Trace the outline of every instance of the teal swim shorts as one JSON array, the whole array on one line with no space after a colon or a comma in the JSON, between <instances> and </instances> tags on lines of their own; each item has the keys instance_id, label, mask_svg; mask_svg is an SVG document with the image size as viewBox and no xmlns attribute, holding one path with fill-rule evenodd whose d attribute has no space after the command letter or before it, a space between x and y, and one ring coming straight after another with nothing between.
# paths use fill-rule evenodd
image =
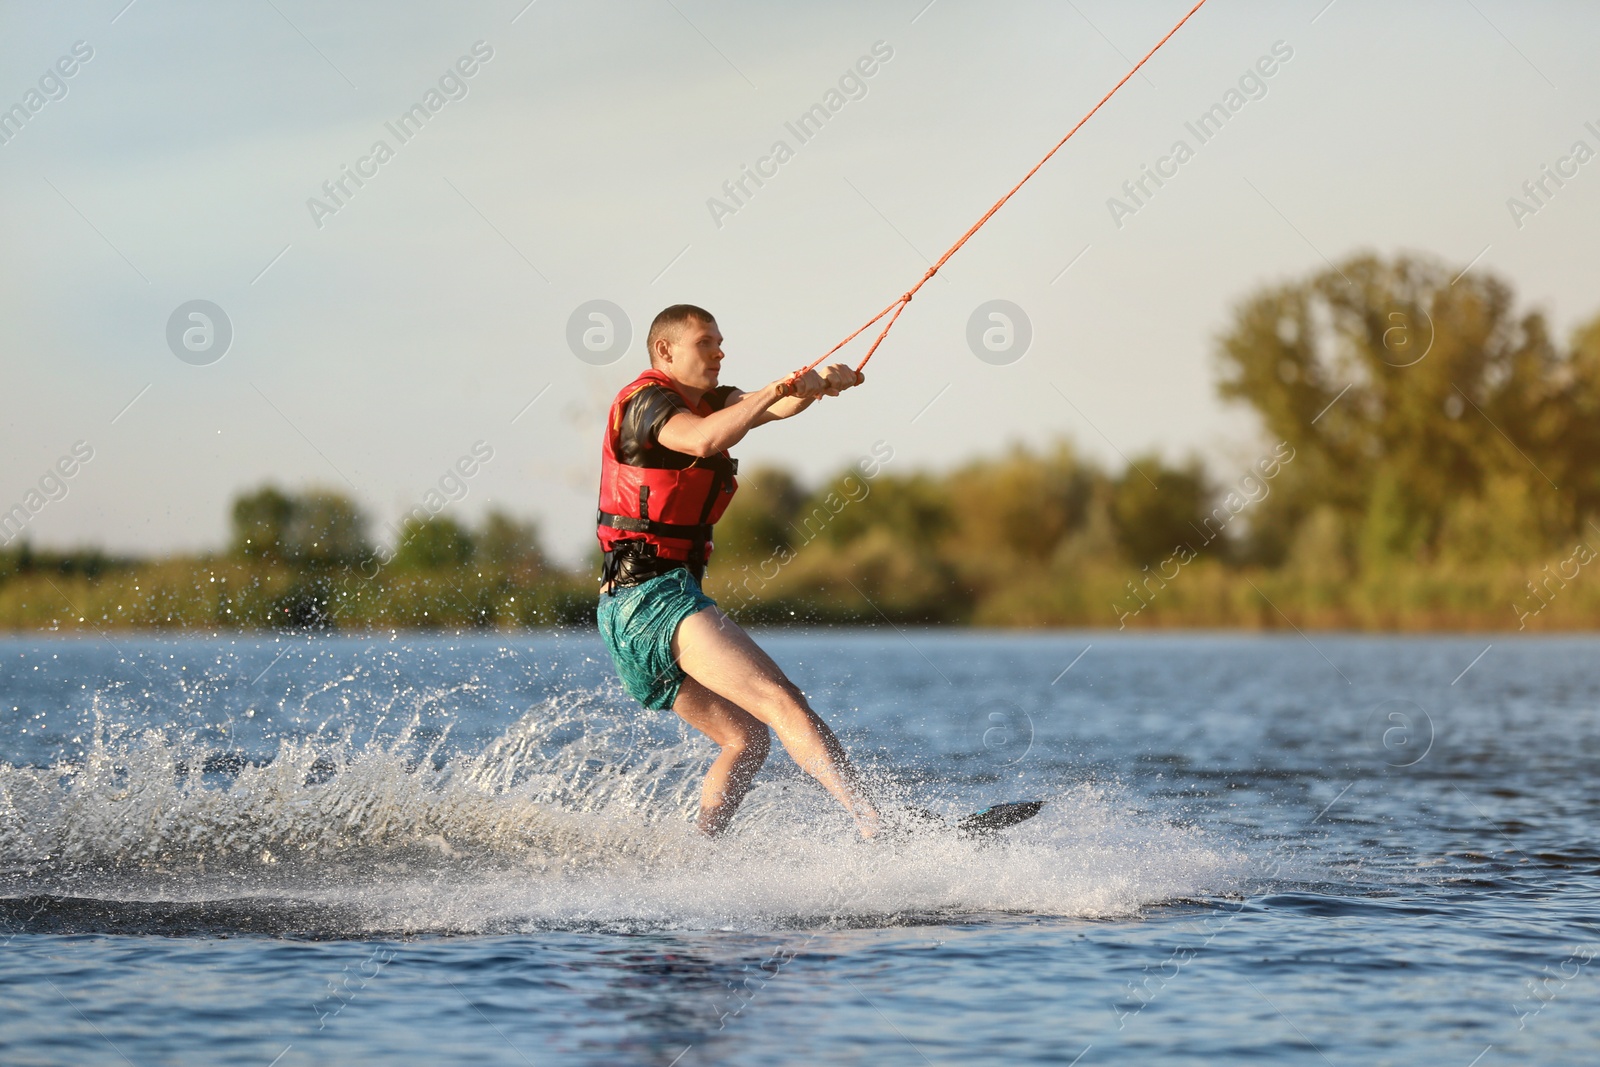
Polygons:
<instances>
[{"instance_id":1,"label":"teal swim shorts","mask_svg":"<svg viewBox=\"0 0 1600 1067\"><path fill-rule=\"evenodd\" d=\"M679 624L686 618L716 603L702 592L700 584L687 569L678 568L633 586L618 589L614 595L601 593L597 610L599 630L613 659L625 689L647 709L671 709L685 675L672 656L671 643Z\"/></svg>"}]
</instances>

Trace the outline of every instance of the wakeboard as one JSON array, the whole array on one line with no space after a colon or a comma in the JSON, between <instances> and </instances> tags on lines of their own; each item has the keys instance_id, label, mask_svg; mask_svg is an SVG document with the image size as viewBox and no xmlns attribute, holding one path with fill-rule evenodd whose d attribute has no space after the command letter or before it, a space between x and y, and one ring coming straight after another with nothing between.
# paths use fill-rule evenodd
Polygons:
<instances>
[{"instance_id":1,"label":"wakeboard","mask_svg":"<svg viewBox=\"0 0 1600 1067\"><path fill-rule=\"evenodd\" d=\"M1044 801L1022 801L1004 803L990 806L960 818L955 825L958 834L974 837L987 836L1025 821L1037 815L1044 805Z\"/></svg>"},{"instance_id":2,"label":"wakeboard","mask_svg":"<svg viewBox=\"0 0 1600 1067\"><path fill-rule=\"evenodd\" d=\"M1036 816L1044 805L1044 801L1023 801L1004 803L990 806L961 817L952 822L933 812L917 808L901 809L914 820L912 826L936 827L954 832L962 838L986 838Z\"/></svg>"}]
</instances>

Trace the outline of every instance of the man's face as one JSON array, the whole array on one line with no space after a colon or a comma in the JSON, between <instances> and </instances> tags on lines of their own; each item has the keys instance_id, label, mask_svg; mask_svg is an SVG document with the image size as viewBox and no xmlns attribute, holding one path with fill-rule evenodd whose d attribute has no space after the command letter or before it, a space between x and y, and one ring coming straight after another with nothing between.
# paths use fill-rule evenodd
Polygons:
<instances>
[{"instance_id":1,"label":"man's face","mask_svg":"<svg viewBox=\"0 0 1600 1067\"><path fill-rule=\"evenodd\" d=\"M720 365L723 359L722 342L723 338L715 322L704 322L691 318L667 337L670 360L665 368L677 381L690 388L704 391L717 387Z\"/></svg>"}]
</instances>

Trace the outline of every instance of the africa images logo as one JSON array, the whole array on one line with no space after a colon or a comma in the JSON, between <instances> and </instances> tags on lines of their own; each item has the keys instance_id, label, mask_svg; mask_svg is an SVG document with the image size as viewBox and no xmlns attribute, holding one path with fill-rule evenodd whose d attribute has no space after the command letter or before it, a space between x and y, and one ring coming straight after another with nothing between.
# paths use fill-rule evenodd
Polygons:
<instances>
[{"instance_id":1,"label":"africa images logo","mask_svg":"<svg viewBox=\"0 0 1600 1067\"><path fill-rule=\"evenodd\" d=\"M170 315L166 325L166 339L170 350L182 361L194 366L205 366L215 363L226 355L233 338L232 323L225 311L212 301L197 299L180 304Z\"/></svg>"},{"instance_id":2,"label":"africa images logo","mask_svg":"<svg viewBox=\"0 0 1600 1067\"><path fill-rule=\"evenodd\" d=\"M1181 167L1195 157L1199 149L1220 134L1225 125L1251 101L1262 99L1269 94L1268 80L1294 57L1294 49L1284 40L1273 42L1269 54L1263 55L1238 78L1236 87L1230 86L1220 99L1184 127L1195 140L1193 147L1184 137L1177 138L1166 154L1155 160L1154 165L1143 164L1137 177L1124 182L1121 188L1126 200L1113 195L1105 201L1111 220L1119 230L1124 226L1126 217L1136 215L1166 183L1179 175Z\"/></svg>"},{"instance_id":3,"label":"africa images logo","mask_svg":"<svg viewBox=\"0 0 1600 1067\"><path fill-rule=\"evenodd\" d=\"M721 189L722 197L709 197L706 203L712 221L719 231L723 226L725 217L734 215L752 199L754 193L779 174L780 168L795 157L797 147L806 144L821 133L825 125L851 101L864 99L869 92L868 80L894 57L894 48L880 39L871 46L871 55L863 55L837 79L836 86L827 89L820 100L803 111L793 120L784 122L785 131L795 140L792 146L788 138L780 137L770 145L768 152L755 160L754 166L742 165L735 177L724 182Z\"/></svg>"},{"instance_id":4,"label":"africa images logo","mask_svg":"<svg viewBox=\"0 0 1600 1067\"><path fill-rule=\"evenodd\" d=\"M65 99L69 92L69 82L95 54L92 46L80 39L72 45L69 55L63 55L37 79L36 86L26 90L19 102L0 112L0 145L7 145L20 134L25 126L50 103Z\"/></svg>"},{"instance_id":5,"label":"africa images logo","mask_svg":"<svg viewBox=\"0 0 1600 1067\"><path fill-rule=\"evenodd\" d=\"M319 230L323 228L326 218L337 214L367 182L377 176L381 166L396 158L397 146L407 144L419 134L427 123L449 103L465 99L470 91L469 82L494 56L494 49L482 39L472 45L469 55L463 55L437 79L437 86L429 86L421 97L395 119L383 125L396 142L393 146L383 136L375 140L366 154L356 159L354 165L342 164L338 175L322 184L323 197L311 196L306 203L312 221Z\"/></svg>"}]
</instances>

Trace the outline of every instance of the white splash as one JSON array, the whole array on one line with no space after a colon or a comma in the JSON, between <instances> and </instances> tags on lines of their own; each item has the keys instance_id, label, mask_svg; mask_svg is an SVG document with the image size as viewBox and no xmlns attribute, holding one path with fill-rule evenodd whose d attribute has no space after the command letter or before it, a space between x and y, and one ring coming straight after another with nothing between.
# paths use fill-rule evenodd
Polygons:
<instances>
[{"instance_id":1,"label":"white splash","mask_svg":"<svg viewBox=\"0 0 1600 1067\"><path fill-rule=\"evenodd\" d=\"M709 842L691 830L699 780L711 748L664 713L618 712L604 694L576 690L536 706L478 753L444 756L445 737L423 743L415 721L385 741L354 745L349 738L281 740L269 761L224 760L190 736L154 730L133 734L100 719L85 759L46 768L0 765L0 883L4 893L194 904L288 902L338 913L325 924L345 937L368 932L469 932L583 926L761 929L822 923L885 924L989 913L1100 917L1131 914L1150 904L1229 891L1244 881L1246 861L1235 847L1132 808L1111 786L1079 786L1052 797L1041 816L985 844L936 829L886 844L861 842L821 790L797 777L769 779L754 790L726 839Z\"/></svg>"}]
</instances>

